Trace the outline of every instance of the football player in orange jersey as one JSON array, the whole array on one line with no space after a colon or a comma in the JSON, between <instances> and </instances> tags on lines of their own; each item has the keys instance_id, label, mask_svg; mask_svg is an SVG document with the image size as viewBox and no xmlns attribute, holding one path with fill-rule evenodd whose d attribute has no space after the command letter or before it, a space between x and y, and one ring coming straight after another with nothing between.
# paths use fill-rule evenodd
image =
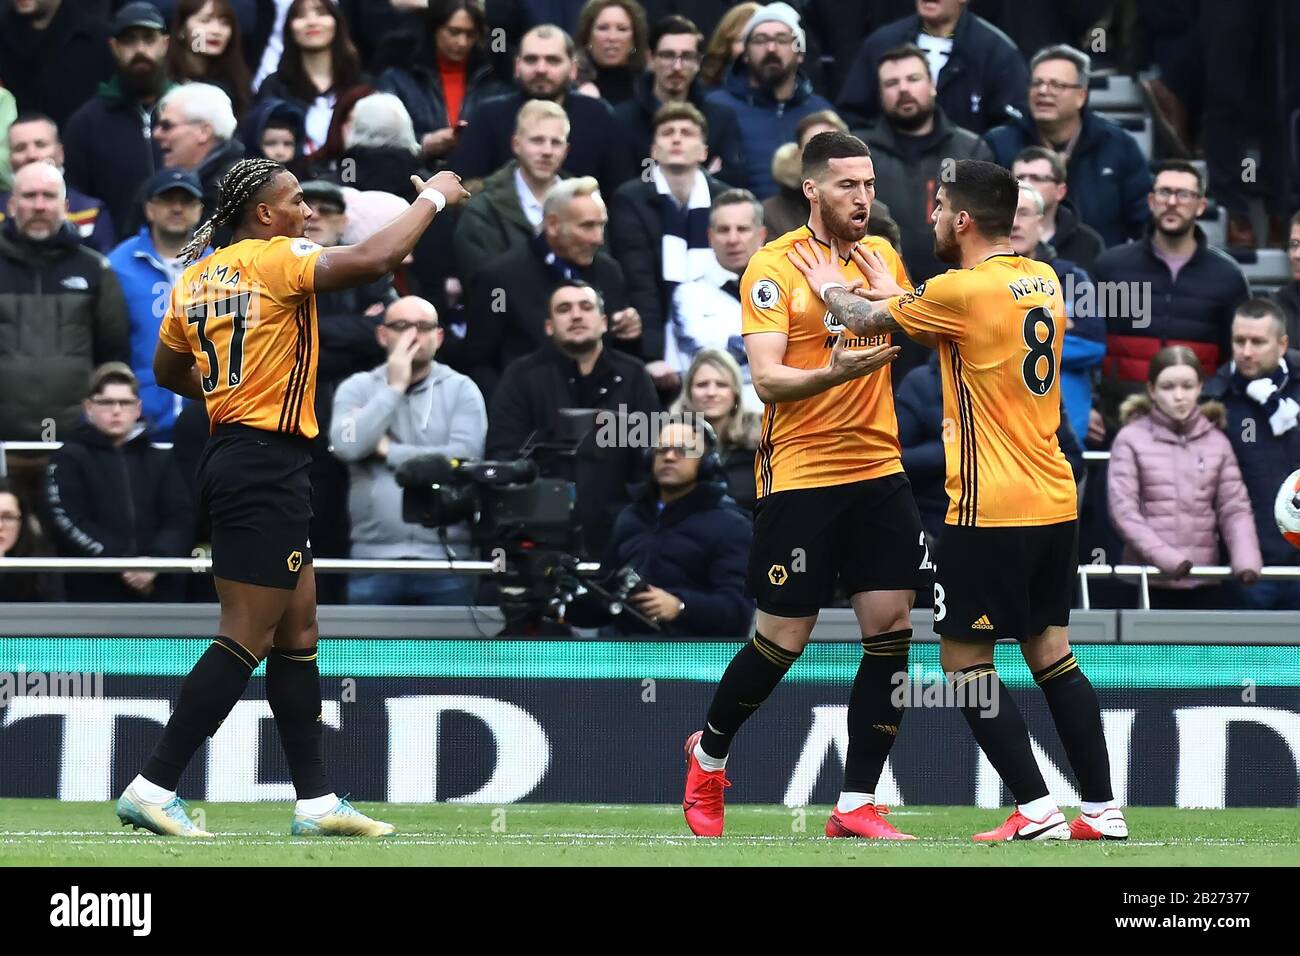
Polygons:
<instances>
[{"instance_id":1,"label":"football player in orange jersey","mask_svg":"<svg viewBox=\"0 0 1300 956\"><path fill-rule=\"evenodd\" d=\"M944 412L958 434L945 448L950 506L938 552L934 598L935 628L941 638L941 660L957 691L957 702L977 741L1014 796L1017 807L1001 826L973 837L977 840L1127 839L1128 827L1114 796L1098 698L1071 651L1067 630L1077 559L1076 495L1070 469L1055 439L1060 415L1059 373L1066 314L1059 279L1049 266L1015 254L1009 240L1020 188L1010 172L989 162L957 161L954 178L938 188L934 215L936 256L959 267L931 279L910 293L893 283L886 265L868 252L859 263L869 285L848 279L814 244L800 244L791 259L842 323L862 336L898 331L936 336L944 388ZM993 668L995 640L1014 638L1045 697L1080 788L1083 812L1068 824L1052 798L1035 761L1024 719Z\"/></svg>"},{"instance_id":2,"label":"football player in orange jersey","mask_svg":"<svg viewBox=\"0 0 1300 956\"><path fill-rule=\"evenodd\" d=\"M741 281L742 327L754 384L766 407L755 472L759 495L746 589L758 604L756 632L729 663L711 702L704 727L687 740L686 823L697 836L721 836L724 820L725 765L733 737L794 664L809 640L820 609L830 604L838 585L849 597L861 628L863 653L850 694L844 786L825 828L826 836L910 840L883 818L887 809L876 804L875 791L904 713L895 695L906 672L911 635L910 612L917 590L931 588L931 563L910 485L903 472L888 364L900 350L885 336L859 337L845 331L785 255L797 242L812 241L856 275L853 252L866 248L889 264L891 288L908 281L900 258L886 240L867 234L876 178L869 150L859 138L837 131L814 135L802 153L803 189L811 208L809 223L768 243L751 258Z\"/></svg>"},{"instance_id":3,"label":"football player in orange jersey","mask_svg":"<svg viewBox=\"0 0 1300 956\"><path fill-rule=\"evenodd\" d=\"M270 160L245 160L235 164L222 180L217 209L182 253L189 265L174 287L153 362L157 383L186 397L205 401L213 431L197 470L201 506L211 516L214 578L221 605L220 633L191 670L154 753L117 802L121 822L162 835L211 836L193 823L176 793L179 778L204 739L214 733L242 695L254 670L267 659L266 694L282 740L298 799L290 827L293 834L384 836L395 828L361 814L327 785L323 754L315 583L307 534L310 517L310 440L317 434L314 405L317 347L315 294L373 283L398 267L439 211L468 197L455 173L442 171L427 181L411 177L420 197L407 210L360 244L325 249L302 237L311 213L295 175ZM196 263L216 231L231 226L234 241Z\"/></svg>"}]
</instances>

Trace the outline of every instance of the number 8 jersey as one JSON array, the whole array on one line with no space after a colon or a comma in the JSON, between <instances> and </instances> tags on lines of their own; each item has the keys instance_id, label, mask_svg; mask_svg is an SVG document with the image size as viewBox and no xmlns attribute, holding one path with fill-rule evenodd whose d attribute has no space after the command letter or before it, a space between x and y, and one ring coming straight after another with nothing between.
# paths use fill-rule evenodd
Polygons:
<instances>
[{"instance_id":1,"label":"number 8 jersey","mask_svg":"<svg viewBox=\"0 0 1300 956\"><path fill-rule=\"evenodd\" d=\"M174 288L160 331L161 342L172 351L195 354L211 428L224 424L243 424L259 429L314 438L319 431L314 408L318 356L314 269L322 247L303 238L278 237L267 240L247 239L221 249L187 268Z\"/></svg>"},{"instance_id":2,"label":"number 8 jersey","mask_svg":"<svg viewBox=\"0 0 1300 956\"><path fill-rule=\"evenodd\" d=\"M1055 434L1061 421L1059 375L1066 321L1060 281L1049 265L1017 255L995 255L970 269L950 270L917 286L914 292L888 300L889 311L904 331L936 334L943 386L946 488L950 501L945 523L971 527L1047 525L1076 518L1076 486Z\"/></svg>"}]
</instances>

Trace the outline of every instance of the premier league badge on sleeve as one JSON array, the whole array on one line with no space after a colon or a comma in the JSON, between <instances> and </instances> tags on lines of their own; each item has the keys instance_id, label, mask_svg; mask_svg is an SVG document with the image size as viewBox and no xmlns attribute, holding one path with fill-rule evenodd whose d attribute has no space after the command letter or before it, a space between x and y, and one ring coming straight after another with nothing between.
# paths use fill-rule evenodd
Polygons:
<instances>
[{"instance_id":1,"label":"premier league badge on sleeve","mask_svg":"<svg viewBox=\"0 0 1300 956\"><path fill-rule=\"evenodd\" d=\"M779 299L779 288L773 280L763 279L756 282L751 291L751 301L757 308L766 310L776 305Z\"/></svg>"}]
</instances>

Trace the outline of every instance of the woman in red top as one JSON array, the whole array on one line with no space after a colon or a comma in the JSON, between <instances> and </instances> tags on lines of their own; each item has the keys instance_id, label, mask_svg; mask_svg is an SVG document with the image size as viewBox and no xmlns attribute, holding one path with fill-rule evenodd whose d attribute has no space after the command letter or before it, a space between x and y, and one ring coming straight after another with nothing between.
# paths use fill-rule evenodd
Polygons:
<instances>
[{"instance_id":1,"label":"woman in red top","mask_svg":"<svg viewBox=\"0 0 1300 956\"><path fill-rule=\"evenodd\" d=\"M473 107L479 102L506 89L492 77L485 50L487 23L482 9L475 0L431 0L419 45L408 65L394 66L380 74L380 90L398 95L410 114L426 160L432 165L449 154L454 147L461 126L472 120Z\"/></svg>"}]
</instances>

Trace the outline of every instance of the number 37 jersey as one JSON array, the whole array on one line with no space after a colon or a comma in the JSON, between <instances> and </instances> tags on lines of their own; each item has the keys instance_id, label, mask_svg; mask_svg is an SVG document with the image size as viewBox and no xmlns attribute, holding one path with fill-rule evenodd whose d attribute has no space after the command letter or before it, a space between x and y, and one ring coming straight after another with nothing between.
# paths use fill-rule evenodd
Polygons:
<instances>
[{"instance_id":1,"label":"number 37 jersey","mask_svg":"<svg viewBox=\"0 0 1300 956\"><path fill-rule=\"evenodd\" d=\"M248 239L223 248L187 268L173 289L168 310L160 328L161 342L171 350L195 355L211 426L237 424L309 438L316 437L315 393L318 356L314 269L322 248L306 239L278 237L267 240Z\"/></svg>"},{"instance_id":2,"label":"number 37 jersey","mask_svg":"<svg viewBox=\"0 0 1300 956\"><path fill-rule=\"evenodd\" d=\"M1076 486L1055 434L1060 424L1060 369L1066 320L1060 281L1049 265L1016 255L996 255L969 269L951 270L920 285L913 292L888 300L889 311L904 331L936 334L943 386L946 489L950 500L946 524L973 527L1047 525L1076 518Z\"/></svg>"}]
</instances>

